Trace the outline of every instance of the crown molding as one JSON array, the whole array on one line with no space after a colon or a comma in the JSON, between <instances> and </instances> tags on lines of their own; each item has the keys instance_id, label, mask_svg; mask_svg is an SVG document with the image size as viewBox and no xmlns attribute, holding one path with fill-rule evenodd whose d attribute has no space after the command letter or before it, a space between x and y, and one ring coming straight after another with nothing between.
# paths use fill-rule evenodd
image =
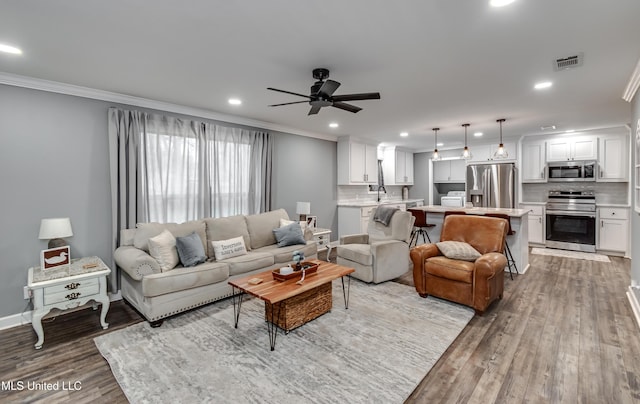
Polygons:
<instances>
[{"instance_id":1,"label":"crown molding","mask_svg":"<svg viewBox=\"0 0 640 404\"><path fill-rule=\"evenodd\" d=\"M230 115L208 110L128 95L64 83L0 72L0 84L26 88L67 95L116 103L176 113L241 125L286 133L325 140L337 141L337 136L326 134L306 131L277 124L234 115Z\"/></svg>"},{"instance_id":2,"label":"crown molding","mask_svg":"<svg viewBox=\"0 0 640 404\"><path fill-rule=\"evenodd\" d=\"M640 59L639 59L634 71L629 80L622 97L625 101L630 102L632 101L637 91L640 86Z\"/></svg>"}]
</instances>

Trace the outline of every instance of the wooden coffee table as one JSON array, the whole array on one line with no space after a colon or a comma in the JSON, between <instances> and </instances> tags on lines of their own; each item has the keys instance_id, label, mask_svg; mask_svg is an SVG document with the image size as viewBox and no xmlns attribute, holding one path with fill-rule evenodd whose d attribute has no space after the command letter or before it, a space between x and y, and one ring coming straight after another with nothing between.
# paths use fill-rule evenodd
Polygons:
<instances>
[{"instance_id":1,"label":"wooden coffee table","mask_svg":"<svg viewBox=\"0 0 640 404\"><path fill-rule=\"evenodd\" d=\"M271 271L254 274L232 280L228 282L234 289L233 297L235 328L238 328L238 323L242 301L245 294L253 295L265 302L265 318L267 322L271 350L274 351L278 326L287 333L292 329L300 326L329 311L332 306L331 282L335 279L341 278L345 308L348 309L350 277L347 277L347 287L345 288L344 277L355 271L354 269L327 262L311 260L319 265L317 273L306 276L302 284L298 284L299 278L290 279L285 281L274 280ZM248 283L253 279L260 279L261 283L255 284Z\"/></svg>"}]
</instances>

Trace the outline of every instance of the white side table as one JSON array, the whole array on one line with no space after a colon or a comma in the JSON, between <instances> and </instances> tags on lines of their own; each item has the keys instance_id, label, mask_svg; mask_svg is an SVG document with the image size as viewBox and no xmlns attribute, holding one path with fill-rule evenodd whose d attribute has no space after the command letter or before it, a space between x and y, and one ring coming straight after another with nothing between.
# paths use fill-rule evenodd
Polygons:
<instances>
[{"instance_id":1,"label":"white side table","mask_svg":"<svg viewBox=\"0 0 640 404\"><path fill-rule=\"evenodd\" d=\"M327 248L327 261L329 261L329 256L331 252L331 246L330 242L331 230L323 228L314 228L312 230L313 234L313 238L316 242L319 250L322 248Z\"/></svg>"},{"instance_id":2,"label":"white side table","mask_svg":"<svg viewBox=\"0 0 640 404\"><path fill-rule=\"evenodd\" d=\"M44 341L44 332L41 320L51 309L70 310L94 300L94 310L97 302L102 304L100 320L103 329L107 329L106 317L110 303L107 291L107 276L111 271L99 257L94 256L72 260L69 267L61 269L51 269L44 271L39 267L33 267L28 270L28 287L32 292L32 297L34 308L32 315L32 325L38 337L35 348L40 350Z\"/></svg>"}]
</instances>

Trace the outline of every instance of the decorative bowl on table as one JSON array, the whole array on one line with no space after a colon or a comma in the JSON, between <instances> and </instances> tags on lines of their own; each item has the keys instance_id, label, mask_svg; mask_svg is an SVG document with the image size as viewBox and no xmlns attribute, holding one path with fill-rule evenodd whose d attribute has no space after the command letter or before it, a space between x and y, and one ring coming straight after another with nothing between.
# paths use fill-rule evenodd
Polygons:
<instances>
[{"instance_id":1,"label":"decorative bowl on table","mask_svg":"<svg viewBox=\"0 0 640 404\"><path fill-rule=\"evenodd\" d=\"M312 262L308 261L304 261L297 264L291 265L295 269L292 273L284 275L280 273L280 269L276 269L272 271L272 275L274 280L281 281L285 281L290 279L294 279L301 278L304 269L306 276L316 273L318 268L319 264Z\"/></svg>"}]
</instances>

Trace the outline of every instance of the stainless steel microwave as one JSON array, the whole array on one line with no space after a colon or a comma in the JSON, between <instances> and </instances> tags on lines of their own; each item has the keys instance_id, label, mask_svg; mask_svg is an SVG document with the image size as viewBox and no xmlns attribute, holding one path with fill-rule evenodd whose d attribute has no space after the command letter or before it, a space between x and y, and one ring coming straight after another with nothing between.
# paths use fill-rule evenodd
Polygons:
<instances>
[{"instance_id":1,"label":"stainless steel microwave","mask_svg":"<svg viewBox=\"0 0 640 404\"><path fill-rule=\"evenodd\" d=\"M590 160L588 161L577 161L555 162L551 162L547 164L548 174L548 182L562 182L595 181L597 165L597 161Z\"/></svg>"}]
</instances>

